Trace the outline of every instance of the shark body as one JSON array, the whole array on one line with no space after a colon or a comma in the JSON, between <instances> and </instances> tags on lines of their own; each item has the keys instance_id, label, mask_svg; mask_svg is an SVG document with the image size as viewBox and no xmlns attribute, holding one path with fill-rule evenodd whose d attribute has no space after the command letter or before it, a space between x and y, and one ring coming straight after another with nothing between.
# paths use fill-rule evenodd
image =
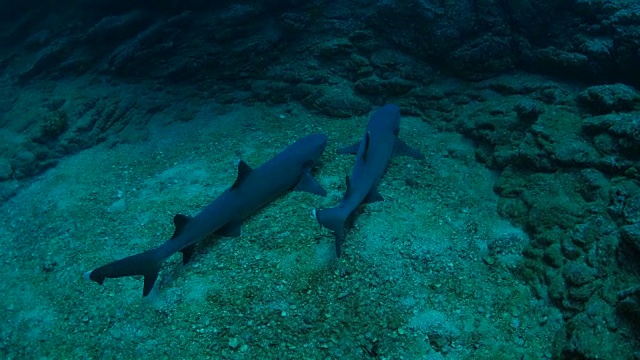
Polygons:
<instances>
[{"instance_id":1,"label":"shark body","mask_svg":"<svg viewBox=\"0 0 640 360\"><path fill-rule=\"evenodd\" d=\"M315 210L316 218L321 225L333 231L335 238L335 248L337 257L341 256L341 249L344 238L344 225L346 220L361 203L368 203L384 200L377 189L377 185L384 174L389 162L394 155L405 155L424 160L425 156L398 139L400 119L399 107L388 103L373 114L368 124L362 141L345 148L338 150L338 153L347 153L356 154L356 160L351 175L346 178L347 189L340 203L334 208Z\"/></svg>"},{"instance_id":2,"label":"shark body","mask_svg":"<svg viewBox=\"0 0 640 360\"><path fill-rule=\"evenodd\" d=\"M213 233L224 236L239 236L241 222L257 210L292 189L300 191L306 191L323 196L327 193L313 178L310 172L324 151L327 141L327 136L323 134L311 134L292 144L272 159L253 169L241 160L238 165L238 175L233 185L192 218L179 214L174 217L175 231L171 239L157 247L110 263L85 273L86 278L102 284L106 278L116 278L141 274L144 278L143 296L147 296L156 282L162 263L176 252L182 252L184 265L189 261L198 242Z\"/></svg>"}]
</instances>

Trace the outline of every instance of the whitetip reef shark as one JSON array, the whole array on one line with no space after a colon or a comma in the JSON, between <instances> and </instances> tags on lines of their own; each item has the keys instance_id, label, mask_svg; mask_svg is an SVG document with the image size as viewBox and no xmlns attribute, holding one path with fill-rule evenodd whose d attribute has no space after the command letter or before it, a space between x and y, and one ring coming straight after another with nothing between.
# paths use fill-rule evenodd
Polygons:
<instances>
[{"instance_id":1,"label":"whitetip reef shark","mask_svg":"<svg viewBox=\"0 0 640 360\"><path fill-rule=\"evenodd\" d=\"M314 210L315 217L320 224L334 232L335 240L335 249L337 257L341 256L341 250L344 239L344 225L346 220L361 203L370 203L384 200L377 189L377 185L384 174L391 158L395 155L404 155L419 159L425 159L424 155L409 146L398 138L400 121L400 111L398 106L388 103L376 111L372 116L368 124L362 141L345 148L338 150L338 153L347 153L356 154L356 160L351 175L346 177L347 189L337 207L325 209Z\"/></svg>"},{"instance_id":2,"label":"whitetip reef shark","mask_svg":"<svg viewBox=\"0 0 640 360\"><path fill-rule=\"evenodd\" d=\"M326 146L328 138L323 134L311 134L292 144L272 159L253 169L241 160L238 165L238 175L233 185L192 218L179 214L174 217L175 231L172 237L160 246L104 265L84 274L85 278L102 285L105 279L139 275L144 276L143 298L149 294L156 281L163 262L177 252L182 252L184 265L190 260L197 243L213 233L224 236L239 236L241 222L256 211L292 189L325 196L326 192L311 175L312 168L317 164Z\"/></svg>"}]
</instances>

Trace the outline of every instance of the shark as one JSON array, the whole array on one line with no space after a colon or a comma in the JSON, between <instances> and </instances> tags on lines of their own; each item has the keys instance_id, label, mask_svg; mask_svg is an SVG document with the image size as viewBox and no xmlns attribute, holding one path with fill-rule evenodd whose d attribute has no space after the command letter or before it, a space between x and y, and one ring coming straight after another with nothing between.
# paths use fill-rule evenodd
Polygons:
<instances>
[{"instance_id":1,"label":"shark","mask_svg":"<svg viewBox=\"0 0 640 360\"><path fill-rule=\"evenodd\" d=\"M158 247L112 262L85 273L84 278L102 284L106 278L116 278L139 275L144 277L143 298L150 293L156 281L163 262L177 252L182 252L182 263L187 265L193 254L197 243L212 234L224 236L237 237L241 232L241 223L252 214L272 201L291 190L308 192L322 196L326 196L326 190L311 176L311 170L319 163L319 159L324 151L329 137L323 134L311 134L290 145L272 159L253 169L243 161L239 161L237 167L237 178L233 184L193 217L180 214L174 215L175 230L171 238Z\"/></svg>"},{"instance_id":2,"label":"shark","mask_svg":"<svg viewBox=\"0 0 640 360\"><path fill-rule=\"evenodd\" d=\"M338 150L338 154L356 154L356 159L351 174L346 176L346 190L340 202L336 207L324 209L315 209L314 214L320 225L333 231L335 238L335 250L337 258L341 257L345 223L348 218L360 204L382 201L383 199L377 188L379 182L385 173L391 158L395 155L403 155L412 157L420 160L426 158L423 154L408 145L398 138L401 115L399 107L393 104L387 104L375 111L369 120L362 140L350 146Z\"/></svg>"}]
</instances>

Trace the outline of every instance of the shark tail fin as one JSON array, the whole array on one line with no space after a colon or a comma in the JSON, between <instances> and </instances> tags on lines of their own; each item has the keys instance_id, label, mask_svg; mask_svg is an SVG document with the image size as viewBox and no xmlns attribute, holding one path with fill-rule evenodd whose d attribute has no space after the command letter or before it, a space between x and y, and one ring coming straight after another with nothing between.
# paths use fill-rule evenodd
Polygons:
<instances>
[{"instance_id":1,"label":"shark tail fin","mask_svg":"<svg viewBox=\"0 0 640 360\"><path fill-rule=\"evenodd\" d=\"M116 278L128 276L140 275L144 277L143 297L146 297L152 289L158 277L159 270L164 259L158 258L158 248L157 248L118 260L97 268L84 274L85 278L96 282L102 286L105 278Z\"/></svg>"},{"instance_id":2,"label":"shark tail fin","mask_svg":"<svg viewBox=\"0 0 640 360\"><path fill-rule=\"evenodd\" d=\"M348 216L341 208L337 207L333 208L316 210L315 215L320 225L333 231L336 240L335 244L335 248L337 257L341 257L341 246L344 240L344 226L346 219Z\"/></svg>"}]
</instances>

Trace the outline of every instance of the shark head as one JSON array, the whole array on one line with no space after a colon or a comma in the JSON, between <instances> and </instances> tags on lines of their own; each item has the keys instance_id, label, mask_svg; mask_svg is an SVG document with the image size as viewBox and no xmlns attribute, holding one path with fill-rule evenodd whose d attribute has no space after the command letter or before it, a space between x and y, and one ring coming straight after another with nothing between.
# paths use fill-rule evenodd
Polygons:
<instances>
[{"instance_id":1,"label":"shark head","mask_svg":"<svg viewBox=\"0 0 640 360\"><path fill-rule=\"evenodd\" d=\"M300 147L301 148L297 150L305 153L304 158L315 161L319 160L325 149L328 141L328 137L324 134L312 134L305 137L299 141Z\"/></svg>"},{"instance_id":2,"label":"shark head","mask_svg":"<svg viewBox=\"0 0 640 360\"><path fill-rule=\"evenodd\" d=\"M374 113L371 118L370 125L376 127L376 128L386 132L393 132L397 136L399 131L400 119L400 110L398 106L393 104L386 104Z\"/></svg>"}]
</instances>

